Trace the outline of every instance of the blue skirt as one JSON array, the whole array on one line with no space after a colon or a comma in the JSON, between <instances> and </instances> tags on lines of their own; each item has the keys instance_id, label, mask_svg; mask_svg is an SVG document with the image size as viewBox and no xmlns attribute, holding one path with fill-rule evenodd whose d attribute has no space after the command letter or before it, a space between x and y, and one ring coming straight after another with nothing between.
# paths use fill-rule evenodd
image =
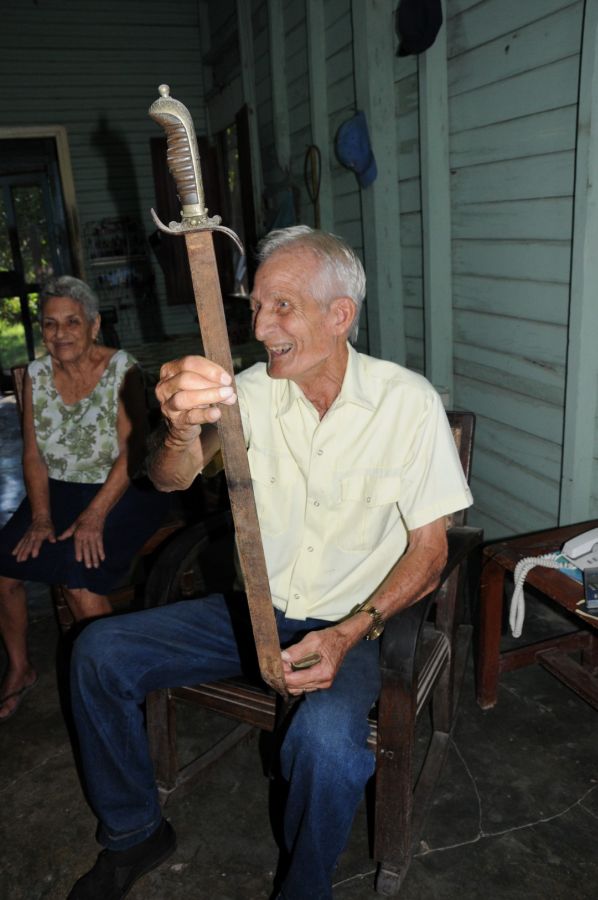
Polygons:
<instances>
[{"instance_id":1,"label":"blue skirt","mask_svg":"<svg viewBox=\"0 0 598 900\"><path fill-rule=\"evenodd\" d=\"M74 538L54 543L44 542L37 558L18 563L11 553L31 523L31 511L29 501L26 497L0 532L0 575L20 580L63 585L69 588L83 588L101 595L110 593L126 581L133 558L146 541L163 523L170 507L171 499L169 495L157 491L147 479L139 479L132 483L108 515L104 527L104 543L105 559L98 568L89 569L75 559ZM67 529L90 503L103 485L66 482L49 479L49 486L51 516L57 536Z\"/></svg>"}]
</instances>

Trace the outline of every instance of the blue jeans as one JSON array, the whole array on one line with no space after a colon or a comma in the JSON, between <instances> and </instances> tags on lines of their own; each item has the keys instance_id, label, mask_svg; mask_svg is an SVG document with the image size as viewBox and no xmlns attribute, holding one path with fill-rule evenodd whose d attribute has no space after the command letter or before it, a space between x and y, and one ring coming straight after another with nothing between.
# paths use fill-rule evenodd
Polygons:
<instances>
[{"instance_id":1,"label":"blue jeans","mask_svg":"<svg viewBox=\"0 0 598 900\"><path fill-rule=\"evenodd\" d=\"M147 693L157 689L215 680L249 672L256 667L250 640L246 651L242 637L251 636L244 600L233 606L218 594L204 599L190 600L142 612L100 619L90 624L76 641L72 664L73 708L90 802L100 821L99 840L106 848L124 850L147 838L157 827L162 817L144 726L142 704ZM331 880L336 863L346 844L356 810L375 765L374 753L367 747L367 715L378 694L380 683L377 642L360 641L347 655L331 689L306 694L294 710L280 750L280 770L288 785L283 824L287 863L282 888L284 900L327 900L332 897ZM329 625L321 620L292 621L276 612L281 646L292 644L306 632Z\"/></svg>"}]
</instances>

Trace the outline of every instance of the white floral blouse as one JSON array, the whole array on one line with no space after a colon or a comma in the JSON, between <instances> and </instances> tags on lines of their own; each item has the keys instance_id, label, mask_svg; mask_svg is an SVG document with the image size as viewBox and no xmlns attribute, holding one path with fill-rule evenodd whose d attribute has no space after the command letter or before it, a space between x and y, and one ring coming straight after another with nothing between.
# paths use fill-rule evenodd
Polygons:
<instances>
[{"instance_id":1,"label":"white floral blouse","mask_svg":"<svg viewBox=\"0 0 598 900\"><path fill-rule=\"evenodd\" d=\"M57 480L88 483L103 483L119 453L117 430L117 418L119 395L125 374L131 367L137 365L136 360L124 350L118 350L111 358L98 383L90 395L73 404L64 404L54 385L51 356L47 356L29 363L28 370L32 384L34 425L38 448L47 465L49 477Z\"/></svg>"}]
</instances>

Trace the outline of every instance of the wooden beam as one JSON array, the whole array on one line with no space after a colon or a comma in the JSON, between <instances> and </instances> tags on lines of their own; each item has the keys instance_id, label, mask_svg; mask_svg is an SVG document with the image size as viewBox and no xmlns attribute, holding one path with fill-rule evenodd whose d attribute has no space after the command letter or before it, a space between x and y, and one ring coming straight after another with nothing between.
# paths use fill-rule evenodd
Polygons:
<instances>
[{"instance_id":1,"label":"wooden beam","mask_svg":"<svg viewBox=\"0 0 598 900\"><path fill-rule=\"evenodd\" d=\"M559 523L564 524L590 518L592 507L591 491L594 456L596 452L596 389L598 381L598 356L596 349L598 330L598 304L596 300L596 285L598 281L598 194L596 182L598 167L598 116L595 112L598 102L598 0L587 0L583 27L578 112L570 306L566 378L565 418Z\"/></svg>"},{"instance_id":2,"label":"wooden beam","mask_svg":"<svg viewBox=\"0 0 598 900\"><path fill-rule=\"evenodd\" d=\"M373 184L362 190L362 207L364 262L368 280L367 303L369 350L373 355L400 363L405 363L405 346L397 152L398 142L396 126L393 68L394 51L394 0L352 0L354 63L357 107L365 112L372 146L379 174Z\"/></svg>"},{"instance_id":3,"label":"wooden beam","mask_svg":"<svg viewBox=\"0 0 598 900\"><path fill-rule=\"evenodd\" d=\"M270 55L270 74L272 98L273 125L276 157L279 167L285 174L289 174L291 156L286 74L285 34L283 13L281 0L268 0L269 39Z\"/></svg>"},{"instance_id":4,"label":"wooden beam","mask_svg":"<svg viewBox=\"0 0 598 900\"><path fill-rule=\"evenodd\" d=\"M325 26L323 4L323 0L306 0L307 47L310 100L310 114L313 144L317 146L320 152L321 173L319 200L320 226L323 230L334 231L334 222L330 162L330 143L326 58Z\"/></svg>"},{"instance_id":5,"label":"wooden beam","mask_svg":"<svg viewBox=\"0 0 598 900\"><path fill-rule=\"evenodd\" d=\"M239 46L241 61L241 72L244 100L248 107L250 140L252 180L257 233L259 237L263 232L263 205L262 201L263 187L262 169L257 117L257 107L255 85L255 72L252 18L251 12L252 4L242 0L236 0Z\"/></svg>"},{"instance_id":6,"label":"wooden beam","mask_svg":"<svg viewBox=\"0 0 598 900\"><path fill-rule=\"evenodd\" d=\"M449 152L448 94L446 24L446 0L443 4L444 22L433 45L418 57L419 71L420 171L421 176L425 350L425 375L445 397L450 406L453 389L453 327L451 241L451 214Z\"/></svg>"}]
</instances>

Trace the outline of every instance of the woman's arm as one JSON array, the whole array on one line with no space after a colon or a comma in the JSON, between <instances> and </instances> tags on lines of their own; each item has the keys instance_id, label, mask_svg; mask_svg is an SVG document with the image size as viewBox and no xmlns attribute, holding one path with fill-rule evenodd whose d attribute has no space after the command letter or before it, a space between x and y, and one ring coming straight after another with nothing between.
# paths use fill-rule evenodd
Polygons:
<instances>
[{"instance_id":1,"label":"woman's arm","mask_svg":"<svg viewBox=\"0 0 598 900\"><path fill-rule=\"evenodd\" d=\"M23 469L25 485L32 512L32 524L12 551L18 562L26 561L29 557L36 558L44 539L54 543L56 539L50 511L48 473L47 467L37 445L33 412L32 385L28 372L24 379L23 401Z\"/></svg>"},{"instance_id":2,"label":"woman's arm","mask_svg":"<svg viewBox=\"0 0 598 900\"><path fill-rule=\"evenodd\" d=\"M146 434L145 394L142 373L135 365L125 374L119 395L116 426L119 451L105 482L86 509L82 512L71 526L58 537L59 541L74 536L76 559L84 562L87 567L98 567L105 556L103 541L103 533L106 517L125 492L130 483L131 477L138 468L143 458Z\"/></svg>"}]
</instances>

